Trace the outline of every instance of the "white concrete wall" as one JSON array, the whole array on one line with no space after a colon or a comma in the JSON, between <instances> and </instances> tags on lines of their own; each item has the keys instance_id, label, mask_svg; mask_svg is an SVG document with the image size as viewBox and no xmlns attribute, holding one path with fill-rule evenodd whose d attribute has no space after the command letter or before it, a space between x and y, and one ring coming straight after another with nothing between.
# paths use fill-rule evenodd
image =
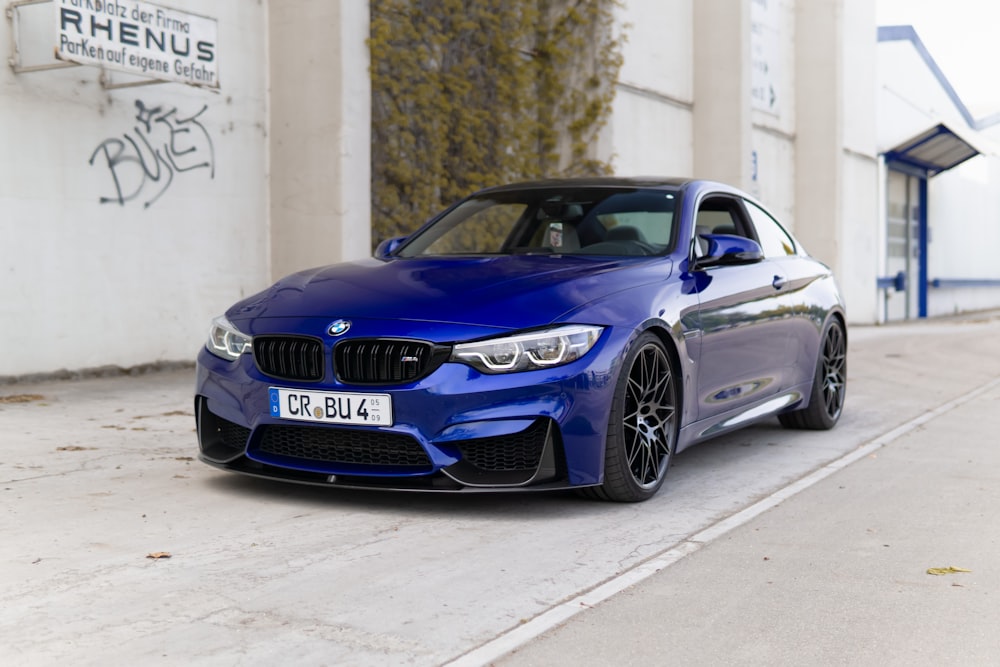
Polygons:
<instances>
[{"instance_id":1,"label":"white concrete wall","mask_svg":"<svg viewBox=\"0 0 1000 667\"><path fill-rule=\"evenodd\" d=\"M218 93L174 83L103 91L96 68L81 66L56 71L16 74L6 65L0 67L0 277L4 295L0 302L0 377L111 365L126 367L164 360L191 360L203 342L210 318L239 297L262 288L267 282L266 82L265 5L237 0L225 0L208 5L194 0L171 0L171 6L218 19L218 63L222 88ZM150 175L144 175L129 139L142 146L147 139L164 160L149 159ZM10 22L0 27L0 54L12 53ZM24 44L31 57L52 52L52 44ZM114 183L118 177L123 201Z\"/></svg>"},{"instance_id":2,"label":"white concrete wall","mask_svg":"<svg viewBox=\"0 0 1000 667\"><path fill-rule=\"evenodd\" d=\"M367 38L370 23L367 3L356 0L286 0L270 3L269 53L270 83L270 157L272 278L277 279L292 272L314 266L368 256L371 252L370 193L370 83Z\"/></svg>"},{"instance_id":3,"label":"white concrete wall","mask_svg":"<svg viewBox=\"0 0 1000 667\"><path fill-rule=\"evenodd\" d=\"M768 205L790 231L795 232L795 143L796 119L795 6L794 0L770 0L765 3L751 1L752 41L752 65L756 68L766 68L766 73L751 71L751 78L764 84L763 101L752 104L751 115L752 124L751 149L752 173L749 189L752 194Z\"/></svg>"},{"instance_id":4,"label":"white concrete wall","mask_svg":"<svg viewBox=\"0 0 1000 667\"><path fill-rule=\"evenodd\" d=\"M871 243L878 233L878 163L875 157L875 114L874 79L875 33L874 8L865 0L817 0L796 4L797 121L796 126L796 232L810 253L829 264L837 277L846 302L849 322L869 323L877 320L877 253Z\"/></svg>"},{"instance_id":5,"label":"white concrete wall","mask_svg":"<svg viewBox=\"0 0 1000 667\"><path fill-rule=\"evenodd\" d=\"M877 286L880 252L878 242L881 221L879 160L877 150L877 77L872 65L877 59L878 47L875 35L875 4L867 0L844 0L842 7L843 67L841 71L842 142L841 159L842 206L840 256L837 261L837 275L846 303L850 322L871 323L878 321L880 300Z\"/></svg>"},{"instance_id":6,"label":"white concrete wall","mask_svg":"<svg viewBox=\"0 0 1000 667\"><path fill-rule=\"evenodd\" d=\"M1000 158L993 156L979 156L930 180L928 187L930 239L928 255L928 279L1000 280L1000 262L997 258L997 250L1000 246ZM997 308L1000 304L1000 287L930 288L928 292L928 316L949 315L961 312Z\"/></svg>"},{"instance_id":7,"label":"white concrete wall","mask_svg":"<svg viewBox=\"0 0 1000 667\"><path fill-rule=\"evenodd\" d=\"M751 3L728 0L696 0L693 14L694 54L694 126L694 176L725 182L749 190L751 185Z\"/></svg>"},{"instance_id":8,"label":"white concrete wall","mask_svg":"<svg viewBox=\"0 0 1000 667\"><path fill-rule=\"evenodd\" d=\"M878 316L876 281L878 268L879 184L875 121L875 7L867 0L628 0L620 11L620 22L629 26L620 83L611 121L603 136L602 156L613 156L616 173L694 176L719 180L744 188L768 206L799 237L809 252L831 265L838 277L853 322L875 322Z\"/></svg>"},{"instance_id":9,"label":"white concrete wall","mask_svg":"<svg viewBox=\"0 0 1000 667\"><path fill-rule=\"evenodd\" d=\"M0 266L6 297L0 304L0 341L10 353L0 360L0 376L192 358L202 342L208 320L234 300L297 268L366 255L369 245L367 3L302 0L286 3L174 0L172 6L218 18L220 93L171 84L103 91L92 67L22 75L0 68ZM775 109L752 104L752 50L753 0L629 0L619 9L621 23L629 25L617 98L597 151L622 175L655 174L720 178L749 190L775 211L815 255L831 264L843 286L852 322L875 321L880 186L875 152L892 140L888 132L875 132L874 62L899 57L905 77L880 68L879 123L899 134L915 134L928 117L955 117L922 74L913 79L912 50L875 47L873 9L867 0L768 0L770 75L778 95ZM211 167L175 173L172 181L141 180L137 162L122 161L111 168L101 146L113 148L142 132L135 102L188 119L193 151L178 160L211 154ZM950 278L963 250L942 242L937 228L931 274ZM964 211L942 180L932 183L932 206ZM44 43L25 50L31 58L46 57L52 48ZM12 52L10 30L0 30L0 53ZM116 201L115 174L128 201ZM981 200L962 189L970 210ZM932 103L912 105L923 94ZM168 129L154 121L152 133Z\"/></svg>"},{"instance_id":10,"label":"white concrete wall","mask_svg":"<svg viewBox=\"0 0 1000 667\"><path fill-rule=\"evenodd\" d=\"M879 152L884 152L921 133L942 121L957 132L969 131L967 122L913 46L908 40L877 43L878 100L877 105L877 140Z\"/></svg>"},{"instance_id":11,"label":"white concrete wall","mask_svg":"<svg viewBox=\"0 0 1000 667\"><path fill-rule=\"evenodd\" d=\"M631 0L619 9L619 23L627 26L627 40L623 46L624 59L611 117L602 134L599 149L600 159L611 161L616 174L626 176L640 175L689 176L693 169L691 108L693 96L692 43L692 0Z\"/></svg>"},{"instance_id":12,"label":"white concrete wall","mask_svg":"<svg viewBox=\"0 0 1000 667\"><path fill-rule=\"evenodd\" d=\"M786 136L755 125L751 136L752 148L751 158L755 164L756 178L752 178L748 191L768 207L788 230L797 235L797 221L795 215L795 142Z\"/></svg>"},{"instance_id":13,"label":"white concrete wall","mask_svg":"<svg viewBox=\"0 0 1000 667\"><path fill-rule=\"evenodd\" d=\"M689 111L658 99L620 88L614 104L614 113L602 135L602 159L610 160L616 174L622 176L652 175L657 176L687 176L692 172L691 115Z\"/></svg>"}]
</instances>

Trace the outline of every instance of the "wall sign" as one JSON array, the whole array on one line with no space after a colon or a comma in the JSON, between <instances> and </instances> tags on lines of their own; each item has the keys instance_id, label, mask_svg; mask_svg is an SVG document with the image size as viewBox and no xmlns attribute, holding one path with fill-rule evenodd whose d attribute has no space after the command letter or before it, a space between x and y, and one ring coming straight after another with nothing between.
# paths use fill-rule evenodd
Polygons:
<instances>
[{"instance_id":1,"label":"wall sign","mask_svg":"<svg viewBox=\"0 0 1000 667\"><path fill-rule=\"evenodd\" d=\"M751 103L753 108L780 116L781 102L780 86L777 69L782 61L781 56L781 32L779 27L780 13L781 9L778 5L778 0L752 0L751 8Z\"/></svg>"},{"instance_id":2,"label":"wall sign","mask_svg":"<svg viewBox=\"0 0 1000 667\"><path fill-rule=\"evenodd\" d=\"M58 59L164 80L211 88L219 88L217 36L217 20L137 0L56 0L57 40L55 54Z\"/></svg>"}]
</instances>

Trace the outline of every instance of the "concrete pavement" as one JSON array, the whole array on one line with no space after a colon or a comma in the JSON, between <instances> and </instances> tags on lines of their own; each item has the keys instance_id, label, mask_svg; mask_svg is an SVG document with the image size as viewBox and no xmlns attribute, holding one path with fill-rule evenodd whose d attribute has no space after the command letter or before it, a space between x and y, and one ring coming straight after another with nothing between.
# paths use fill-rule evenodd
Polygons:
<instances>
[{"instance_id":1,"label":"concrete pavement","mask_svg":"<svg viewBox=\"0 0 1000 667\"><path fill-rule=\"evenodd\" d=\"M1000 665L1000 383L993 383L975 396L893 441L602 604L583 613L498 661L498 665L555 665L660 664L687 665ZM949 567L971 570L934 576L927 569Z\"/></svg>"},{"instance_id":2,"label":"concrete pavement","mask_svg":"<svg viewBox=\"0 0 1000 667\"><path fill-rule=\"evenodd\" d=\"M435 496L346 492L273 483L222 473L195 461L190 369L130 376L0 386L0 664L436 665L454 664L843 664L971 665L996 663L997 594L997 448L1000 315L984 314L955 320L851 329L848 403L842 423L828 434L785 431L772 420L679 454L663 492L643 505L590 504L570 495ZM933 577L925 570L950 565L973 571ZM145 558L158 550L173 554L167 561Z\"/></svg>"},{"instance_id":3,"label":"concrete pavement","mask_svg":"<svg viewBox=\"0 0 1000 667\"><path fill-rule=\"evenodd\" d=\"M705 542L696 537L674 548L686 552L639 582L489 663L508 666L568 664L781 665L1000 665L1000 446L1000 352L995 352L994 330L975 338L980 354L966 355L970 339L957 335L977 320L961 319L855 330L850 378L856 388L860 378L882 378L881 396L865 398L896 404L910 418L898 426L886 419L883 433L813 484L807 478L804 490L783 491L762 510L724 520L717 539ZM939 390L951 398L918 415L904 411L920 393ZM929 569L951 567L970 571L931 575ZM902 360L909 362L911 373L903 373Z\"/></svg>"}]
</instances>

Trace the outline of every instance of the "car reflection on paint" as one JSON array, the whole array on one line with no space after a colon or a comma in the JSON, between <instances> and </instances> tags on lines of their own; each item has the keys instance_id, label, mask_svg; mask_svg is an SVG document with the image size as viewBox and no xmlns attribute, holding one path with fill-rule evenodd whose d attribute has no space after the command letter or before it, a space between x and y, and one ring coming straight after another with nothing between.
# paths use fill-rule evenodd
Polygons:
<instances>
[{"instance_id":1,"label":"car reflection on paint","mask_svg":"<svg viewBox=\"0 0 1000 667\"><path fill-rule=\"evenodd\" d=\"M769 386L771 382L771 378L762 378L762 379L746 382L719 390L706 400L710 402L721 402L746 397L755 394Z\"/></svg>"},{"instance_id":2,"label":"car reflection on paint","mask_svg":"<svg viewBox=\"0 0 1000 667\"><path fill-rule=\"evenodd\" d=\"M841 416L845 394L847 333L843 305L831 271L815 259L755 200L734 188L708 181L607 178L532 182L487 189L463 199L406 238L383 241L373 258L301 271L240 302L213 322L208 342L199 355L195 401L201 460L216 467L250 475L327 486L441 491L578 489L585 496L620 501L644 501L660 489L674 454L697 442L773 415L789 428L830 429Z\"/></svg>"}]
</instances>

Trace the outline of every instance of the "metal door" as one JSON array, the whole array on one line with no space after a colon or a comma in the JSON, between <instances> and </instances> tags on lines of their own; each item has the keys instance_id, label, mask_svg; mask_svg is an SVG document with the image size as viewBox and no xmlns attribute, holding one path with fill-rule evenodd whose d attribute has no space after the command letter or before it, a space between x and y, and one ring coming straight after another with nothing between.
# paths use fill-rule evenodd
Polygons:
<instances>
[{"instance_id":1,"label":"metal door","mask_svg":"<svg viewBox=\"0 0 1000 667\"><path fill-rule=\"evenodd\" d=\"M884 290L884 321L895 321L919 317L919 294L921 241L920 237L921 203L921 177L889 169L887 175L886 275L895 276L901 272L905 277L905 288L902 292L891 288Z\"/></svg>"}]
</instances>

